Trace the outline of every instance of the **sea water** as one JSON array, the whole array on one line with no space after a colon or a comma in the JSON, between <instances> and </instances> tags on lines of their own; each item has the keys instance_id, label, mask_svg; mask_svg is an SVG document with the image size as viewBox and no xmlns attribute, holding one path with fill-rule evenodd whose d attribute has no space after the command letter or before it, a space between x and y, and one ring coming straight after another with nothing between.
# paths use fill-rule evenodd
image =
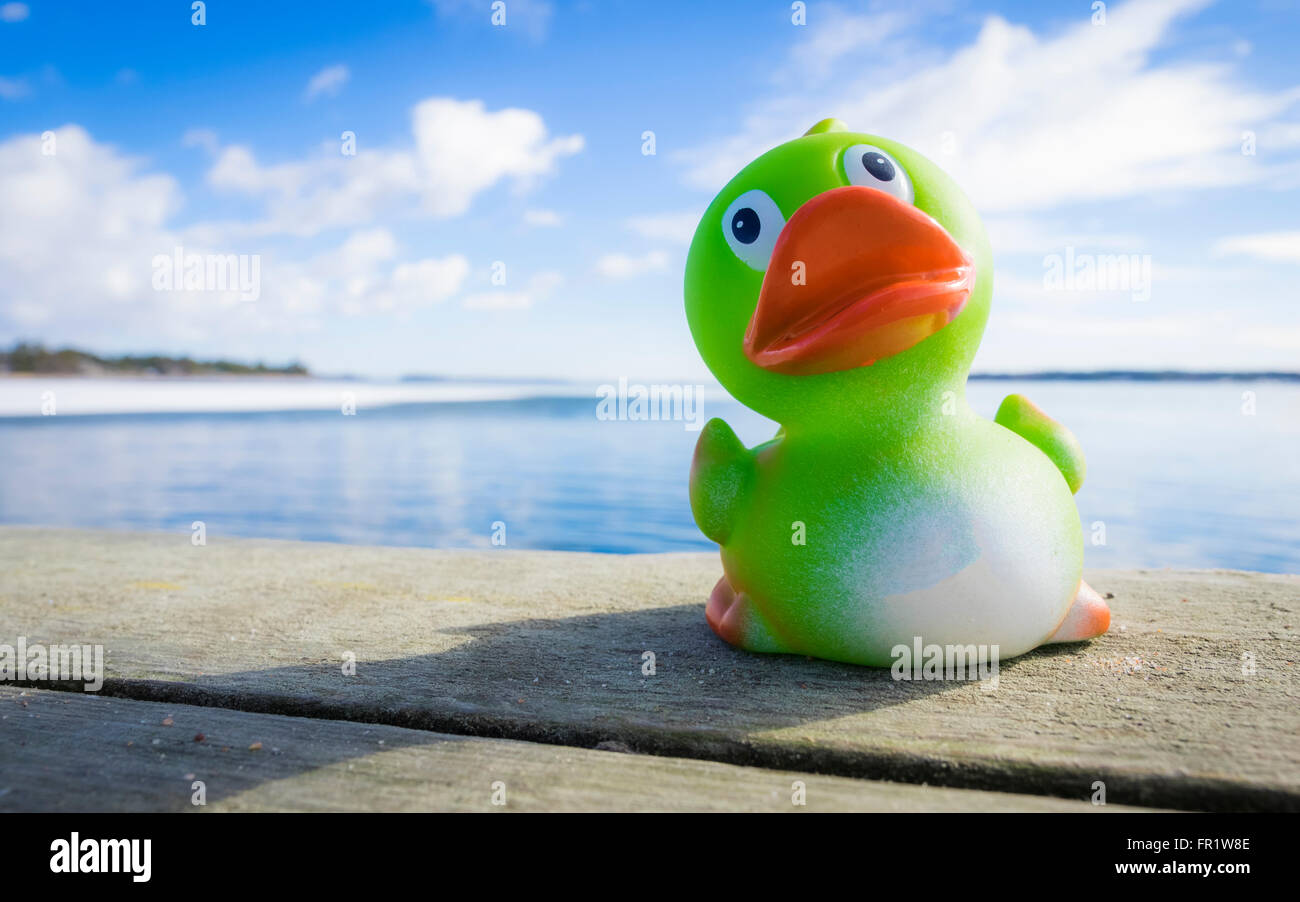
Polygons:
<instances>
[{"instance_id":1,"label":"sea water","mask_svg":"<svg viewBox=\"0 0 1300 902\"><path fill-rule=\"evenodd\" d=\"M687 422L600 418L595 387L463 386L358 386L353 415L341 412L338 388L305 383L321 397L309 410L277 411L276 387L241 382L237 389L198 382L170 391L190 394L200 412L176 412L186 401L134 400L123 413L0 416L0 523L172 531L187 538L195 521L203 522L209 543L228 535L432 547L491 547L494 534L510 548L611 552L710 550L691 519L686 486L695 433ZM1088 477L1078 497L1088 566L1230 568L1300 573L1300 384L1279 382L972 381L968 398L979 412L990 417L1006 393L1023 392L1076 433L1088 456ZM716 393L703 399L703 417L725 417L749 445L771 438L775 425ZM37 384L9 379L0 395L26 403ZM107 381L96 385L102 400L124 397Z\"/></svg>"}]
</instances>

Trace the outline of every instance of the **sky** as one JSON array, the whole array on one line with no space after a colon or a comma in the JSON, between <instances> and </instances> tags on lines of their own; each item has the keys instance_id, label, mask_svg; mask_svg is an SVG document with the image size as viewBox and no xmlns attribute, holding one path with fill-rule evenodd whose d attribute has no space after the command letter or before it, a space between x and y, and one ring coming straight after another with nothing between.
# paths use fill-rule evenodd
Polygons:
<instances>
[{"instance_id":1,"label":"sky","mask_svg":"<svg viewBox=\"0 0 1300 902\"><path fill-rule=\"evenodd\" d=\"M711 381L686 328L681 283L688 242L707 203L752 158L828 116L915 147L945 168L970 195L989 230L996 264L993 310L975 370L1300 369L1300 182L1300 0L983 3L595 2L504 0L504 22L481 0L395 0L383 3L154 2L115 4L0 0L0 345L24 339L106 353L153 352L276 363L300 360L317 373L390 377L402 374ZM241 291L159 285L159 259L181 253L242 256L259 267L255 300ZM1104 290L1051 278L1054 266L1123 254L1135 283Z\"/></svg>"}]
</instances>

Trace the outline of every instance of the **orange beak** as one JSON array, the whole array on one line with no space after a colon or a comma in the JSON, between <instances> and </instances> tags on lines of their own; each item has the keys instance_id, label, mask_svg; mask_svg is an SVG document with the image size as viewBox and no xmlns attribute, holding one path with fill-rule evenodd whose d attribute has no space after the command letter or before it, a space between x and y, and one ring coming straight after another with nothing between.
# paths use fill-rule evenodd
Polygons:
<instances>
[{"instance_id":1,"label":"orange beak","mask_svg":"<svg viewBox=\"0 0 1300 902\"><path fill-rule=\"evenodd\" d=\"M745 355L760 368L793 375L825 373L864 366L907 349L947 325L961 310L974 287L974 262L938 222L919 209L884 192L861 186L846 186L824 192L807 201L793 215L778 236L744 342Z\"/></svg>"}]
</instances>

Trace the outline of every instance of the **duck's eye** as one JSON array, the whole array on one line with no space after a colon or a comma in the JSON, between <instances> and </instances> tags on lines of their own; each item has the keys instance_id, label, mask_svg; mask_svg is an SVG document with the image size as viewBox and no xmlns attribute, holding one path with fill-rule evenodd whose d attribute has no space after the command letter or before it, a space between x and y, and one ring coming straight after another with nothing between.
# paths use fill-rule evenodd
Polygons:
<instances>
[{"instance_id":1,"label":"duck's eye","mask_svg":"<svg viewBox=\"0 0 1300 902\"><path fill-rule=\"evenodd\" d=\"M722 228L728 244L736 256L756 271L762 272L766 270L776 239L785 224L785 220L775 202L764 191L753 189L742 194L729 205L722 218Z\"/></svg>"},{"instance_id":2,"label":"duck's eye","mask_svg":"<svg viewBox=\"0 0 1300 902\"><path fill-rule=\"evenodd\" d=\"M913 190L908 175L898 162L885 152L871 145L859 144L846 148L843 158L844 172L850 184L874 188L884 191L909 204L913 202Z\"/></svg>"},{"instance_id":3,"label":"duck's eye","mask_svg":"<svg viewBox=\"0 0 1300 902\"><path fill-rule=\"evenodd\" d=\"M761 234L761 224L757 214L751 207L743 207L732 216L731 227L732 235L740 242L744 244L753 244Z\"/></svg>"}]
</instances>

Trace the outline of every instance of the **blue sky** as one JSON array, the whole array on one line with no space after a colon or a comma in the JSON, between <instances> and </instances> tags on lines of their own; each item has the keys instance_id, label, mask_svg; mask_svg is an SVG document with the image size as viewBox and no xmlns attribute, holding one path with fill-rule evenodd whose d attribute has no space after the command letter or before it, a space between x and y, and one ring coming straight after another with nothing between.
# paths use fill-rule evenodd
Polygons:
<instances>
[{"instance_id":1,"label":"blue sky","mask_svg":"<svg viewBox=\"0 0 1300 902\"><path fill-rule=\"evenodd\" d=\"M1295 64L1300 2L1133 1L1107 4L1103 23L1089 3L809 3L804 26L793 24L790 2L640 3L507 0L505 27L491 24L491 2L253 3L213 0L196 27L188 3L85 4L0 1L0 342L26 338L108 352L153 351L276 361L300 359L319 372L386 376L410 372L706 380L682 314L681 271L691 231L715 191L753 156L829 115L917 147L955 175L986 218L997 262L993 313L976 369L1295 368L1300 358L1300 221L1300 71ZM187 252L259 255L261 286L256 302L215 291L157 292L150 283L154 258L182 245ZM1152 262L1149 299L1128 290L1053 290L1043 281L1048 259L1066 255L1135 254ZM356 156L340 153L343 132L356 134ZM655 155L642 154L644 131L655 132ZM505 285L491 281L496 262L504 264Z\"/></svg>"}]
</instances>

